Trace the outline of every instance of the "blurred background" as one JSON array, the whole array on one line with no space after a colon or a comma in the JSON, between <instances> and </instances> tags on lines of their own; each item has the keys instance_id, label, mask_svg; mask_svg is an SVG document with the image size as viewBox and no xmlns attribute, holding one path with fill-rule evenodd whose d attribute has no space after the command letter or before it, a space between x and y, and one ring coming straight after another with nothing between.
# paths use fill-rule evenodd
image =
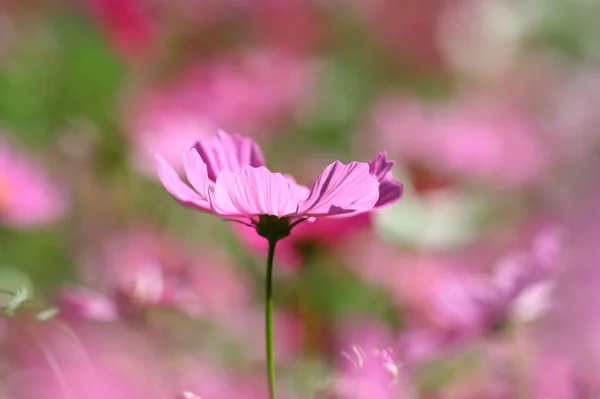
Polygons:
<instances>
[{"instance_id":1,"label":"blurred background","mask_svg":"<svg viewBox=\"0 0 600 399\"><path fill-rule=\"evenodd\" d=\"M262 299L266 243L251 230L180 206L159 184L155 171L156 152L182 171L181 149L211 138L219 128L258 140L271 170L290 173L307 186L334 159L367 161L382 150L395 162L393 176L404 184L404 197L397 205L369 215L301 225L277 247L275 278L275 332L279 390L282 398L571 399L600 398L600 246L600 187L597 149L600 139L600 1L587 0L1 0L0 9L0 298L4 316L0 324L0 398L139 398L266 399Z\"/></svg>"}]
</instances>

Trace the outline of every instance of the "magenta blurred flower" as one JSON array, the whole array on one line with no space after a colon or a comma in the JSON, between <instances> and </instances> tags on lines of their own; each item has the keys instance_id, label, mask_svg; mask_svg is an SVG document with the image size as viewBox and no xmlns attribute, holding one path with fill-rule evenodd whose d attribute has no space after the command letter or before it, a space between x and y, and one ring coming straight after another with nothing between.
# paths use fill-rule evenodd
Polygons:
<instances>
[{"instance_id":1,"label":"magenta blurred flower","mask_svg":"<svg viewBox=\"0 0 600 399\"><path fill-rule=\"evenodd\" d=\"M117 305L120 311L148 306L166 306L170 305L169 293L178 280L179 275L183 272L186 261L183 249L175 243L150 230L132 230L126 232L114 233L108 238L95 240L94 246L83 252L80 259L81 275L84 281L104 293L110 295Z\"/></svg>"},{"instance_id":2,"label":"magenta blurred flower","mask_svg":"<svg viewBox=\"0 0 600 399\"><path fill-rule=\"evenodd\" d=\"M150 6L146 0L82 0L89 11L96 20L100 26L105 32L112 44L121 55L128 58L135 58L144 55L156 41L156 29L155 22L151 17L147 9Z\"/></svg>"},{"instance_id":3,"label":"magenta blurred flower","mask_svg":"<svg viewBox=\"0 0 600 399\"><path fill-rule=\"evenodd\" d=\"M252 311L252 299L249 283L245 278L230 267L227 257L215 251L201 251L202 256L196 256L168 238L147 229L133 229L125 232L115 232L108 238L96 241L94 246L82 254L80 262L81 279L96 290L66 289L61 292L61 304L66 314L96 320L135 316L145 310L154 308L175 309L197 319L209 320L230 333L242 330L242 321Z\"/></svg>"},{"instance_id":4,"label":"magenta blurred flower","mask_svg":"<svg viewBox=\"0 0 600 399\"><path fill-rule=\"evenodd\" d=\"M65 216L68 206L66 194L46 173L43 168L29 159L16 148L3 138L0 139L0 222L11 227L24 229L40 227L58 220Z\"/></svg>"},{"instance_id":5,"label":"magenta blurred flower","mask_svg":"<svg viewBox=\"0 0 600 399\"><path fill-rule=\"evenodd\" d=\"M340 217L352 216L389 205L399 200L402 194L402 185L391 178L390 170L393 163L386 160L385 154L380 154L369 163L351 162L347 166L336 160L319 176L311 189L297 184L292 177L270 172L266 167L260 148L250 139L221 132L210 142L199 142L183 156L188 180L194 189L185 184L179 177L176 172L162 157L158 156L158 174L165 188L183 205L214 214L223 218L241 221L255 227L259 234L270 239L286 237L295 223L311 218Z\"/></svg>"},{"instance_id":6,"label":"magenta blurred flower","mask_svg":"<svg viewBox=\"0 0 600 399\"><path fill-rule=\"evenodd\" d=\"M378 324L368 320L353 321L342 326L340 330L341 336L341 345L346 347L340 352L343 358L340 369L334 380L333 391L337 397L348 399L376 399L407 398L411 397L409 385L404 370L404 366L396 356L390 345L392 339L388 331Z\"/></svg>"},{"instance_id":7,"label":"magenta blurred flower","mask_svg":"<svg viewBox=\"0 0 600 399\"><path fill-rule=\"evenodd\" d=\"M501 188L518 188L537 183L546 176L550 166L550 161L547 145L541 132L521 113L502 105L476 99L460 105L425 107L415 101L389 97L384 99L375 107L373 129L382 136L383 142L391 151L409 165L423 165L439 174L493 184Z\"/></svg>"},{"instance_id":8,"label":"magenta blurred flower","mask_svg":"<svg viewBox=\"0 0 600 399\"><path fill-rule=\"evenodd\" d=\"M139 103L134 105L130 129L130 139L134 153L133 161L137 168L149 174L154 174L155 155L156 151L179 171L183 168L181 151L192 147L196 141L207 139L219 128L256 136L263 136L269 132L269 128L307 102L307 96L310 91L314 69L307 61L269 50L254 50L240 55L229 55L191 66L166 87L160 87L147 93L142 93Z\"/></svg>"},{"instance_id":9,"label":"magenta blurred flower","mask_svg":"<svg viewBox=\"0 0 600 399\"><path fill-rule=\"evenodd\" d=\"M114 321L118 319L118 311L117 306L113 300L102 293L82 288L65 288L59 292L59 304L61 316L70 319L82 319L102 321Z\"/></svg>"},{"instance_id":10,"label":"magenta blurred flower","mask_svg":"<svg viewBox=\"0 0 600 399\"><path fill-rule=\"evenodd\" d=\"M598 263L600 256L600 247L597 243L600 232L600 187L594 182L583 191L573 195L572 209L566 212L566 249L560 258L561 263L566 265L556 279L556 287L551 297L552 305L539 327L538 336L550 347L563 353L569 353L584 370L596 374L596 381L600 383L600 332L600 318L598 318L598 304L600 304L600 269Z\"/></svg>"},{"instance_id":11,"label":"magenta blurred flower","mask_svg":"<svg viewBox=\"0 0 600 399\"><path fill-rule=\"evenodd\" d=\"M375 348L364 350L360 345L353 345L352 350L348 352L344 352L344 355L352 365L353 370L349 370L347 374L337 379L335 390L342 398L353 399L380 399L403 398L397 394L399 393L395 386L397 382L398 374L398 368L393 359L393 352L389 349L381 349Z\"/></svg>"},{"instance_id":12,"label":"magenta blurred flower","mask_svg":"<svg viewBox=\"0 0 600 399\"><path fill-rule=\"evenodd\" d=\"M175 399L202 399L193 393L189 391L183 391L176 396Z\"/></svg>"},{"instance_id":13,"label":"magenta blurred flower","mask_svg":"<svg viewBox=\"0 0 600 399\"><path fill-rule=\"evenodd\" d=\"M170 380L164 372L164 362L159 360L157 348L151 344L146 335L113 325L105 329L95 328L92 324L78 326L75 330L58 328L50 323L15 322L11 329L11 334L8 341L11 349L7 354L12 372L22 377L15 379L10 386L12 393L11 397L59 399L85 397L92 399L138 399L155 397L157 391L171 391Z\"/></svg>"}]
</instances>

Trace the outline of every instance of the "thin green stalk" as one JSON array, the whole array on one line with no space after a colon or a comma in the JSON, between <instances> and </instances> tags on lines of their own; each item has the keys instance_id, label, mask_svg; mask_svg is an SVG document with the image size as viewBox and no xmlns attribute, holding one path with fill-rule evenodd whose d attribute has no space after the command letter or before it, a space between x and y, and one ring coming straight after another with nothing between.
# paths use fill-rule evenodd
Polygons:
<instances>
[{"instance_id":1,"label":"thin green stalk","mask_svg":"<svg viewBox=\"0 0 600 399\"><path fill-rule=\"evenodd\" d=\"M275 383L275 369L273 351L273 331L272 320L273 306L272 281L273 259L277 240L269 240L269 246L267 262L265 301L265 328L266 350L267 371L270 399L276 399L277 397Z\"/></svg>"}]
</instances>

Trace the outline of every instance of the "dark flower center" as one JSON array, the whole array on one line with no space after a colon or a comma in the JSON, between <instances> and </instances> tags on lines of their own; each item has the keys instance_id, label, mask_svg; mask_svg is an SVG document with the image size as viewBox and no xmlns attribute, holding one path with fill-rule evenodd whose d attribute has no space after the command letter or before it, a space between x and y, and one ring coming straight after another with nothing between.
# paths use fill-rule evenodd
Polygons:
<instances>
[{"instance_id":1,"label":"dark flower center","mask_svg":"<svg viewBox=\"0 0 600 399\"><path fill-rule=\"evenodd\" d=\"M286 237L289 235L293 226L290 222L292 218L286 217L280 217L269 215L261 215L259 218L258 223L255 222L257 231L259 235L269 240L277 241Z\"/></svg>"}]
</instances>

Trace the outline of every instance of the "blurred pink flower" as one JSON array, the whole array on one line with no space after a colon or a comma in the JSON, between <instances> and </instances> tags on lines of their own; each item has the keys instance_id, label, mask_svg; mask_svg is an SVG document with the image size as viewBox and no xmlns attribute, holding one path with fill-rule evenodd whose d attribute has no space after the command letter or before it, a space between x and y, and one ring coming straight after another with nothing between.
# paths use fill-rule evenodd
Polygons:
<instances>
[{"instance_id":1,"label":"blurred pink flower","mask_svg":"<svg viewBox=\"0 0 600 399\"><path fill-rule=\"evenodd\" d=\"M539 130L519 112L485 101L474 101L452 106L435 106L425 107L411 100L389 97L381 100L374 110L373 119L373 128L393 154L409 165L423 165L439 174L493 184L500 188L518 188L536 183L545 177L550 168L548 149Z\"/></svg>"},{"instance_id":2,"label":"blurred pink flower","mask_svg":"<svg viewBox=\"0 0 600 399\"><path fill-rule=\"evenodd\" d=\"M151 46L156 43L157 30L156 23L150 15L148 11L150 3L146 0L81 0L98 23L109 39L112 44L121 55L127 58L136 58L146 55Z\"/></svg>"},{"instance_id":3,"label":"blurred pink flower","mask_svg":"<svg viewBox=\"0 0 600 399\"><path fill-rule=\"evenodd\" d=\"M433 331L431 336L419 334L409 339L417 345L423 342L425 352L438 350L438 343L454 343L477 336L517 318L524 323L538 318L548 310L548 301L557 273L559 254L563 249L559 230L548 226L542 228L527 242L518 243L522 249L506 248L500 255L475 252L435 254L405 254L390 246L380 242L360 240L362 245L350 245L354 250L347 251L348 264L369 283L387 291L398 306L404 310L404 319L410 332Z\"/></svg>"},{"instance_id":4,"label":"blurred pink flower","mask_svg":"<svg viewBox=\"0 0 600 399\"><path fill-rule=\"evenodd\" d=\"M210 142L199 142L188 152L183 154L187 178L195 190L192 189L181 180L174 169L160 155L158 170L161 181L167 190L184 205L225 218L247 221L257 228L260 235L277 233L286 238L293 223L309 218L337 217L352 216L389 205L399 200L402 194L402 185L393 180L389 172L393 163L386 160L385 154L380 154L369 163L353 162L347 165L337 161L326 168L311 189L298 185L291 177L269 171L266 167L260 148L250 139L221 132Z\"/></svg>"},{"instance_id":5,"label":"blurred pink flower","mask_svg":"<svg viewBox=\"0 0 600 399\"><path fill-rule=\"evenodd\" d=\"M389 332L377 324L369 321L362 320L357 322L345 324L341 329L340 344L345 347L341 352L341 366L333 384L333 391L337 397L348 399L378 399L407 398L412 397L410 391L406 377L403 372L403 365L395 355L393 349L389 346L392 341Z\"/></svg>"},{"instance_id":6,"label":"blurred pink flower","mask_svg":"<svg viewBox=\"0 0 600 399\"><path fill-rule=\"evenodd\" d=\"M552 306L539 326L537 338L542 340L550 347L560 352L570 354L577 365L595 376L596 382L600 382L600 376L597 372L600 368L600 320L598 316L598 304L600 304L600 270L597 265L600 258L600 247L597 242L600 231L600 187L594 182L582 192L576 192L568 209L565 213L566 227L565 249L560 259L565 266L556 278L556 287L551 298Z\"/></svg>"},{"instance_id":7,"label":"blurred pink flower","mask_svg":"<svg viewBox=\"0 0 600 399\"><path fill-rule=\"evenodd\" d=\"M68 202L66 194L46 173L42 167L30 159L17 148L9 143L6 139L0 137L0 222L11 227L24 229L35 228L55 222L65 216L68 209Z\"/></svg>"},{"instance_id":8,"label":"blurred pink flower","mask_svg":"<svg viewBox=\"0 0 600 399\"><path fill-rule=\"evenodd\" d=\"M75 331L66 332L49 323L14 322L9 340L11 348L8 354L13 372L21 377L15 380L11 387L15 397L61 399L83 397L94 399L137 399L159 397L158 393L164 390L169 391L168 379L161 369L162 362L155 350L144 336L115 326L105 329L95 328L91 325L82 325Z\"/></svg>"},{"instance_id":9,"label":"blurred pink flower","mask_svg":"<svg viewBox=\"0 0 600 399\"><path fill-rule=\"evenodd\" d=\"M578 385L575 368L572 360L565 356L559 356L552 352L551 348L541 349L542 353L535 354L531 362L532 398L537 399L555 398L558 399L572 399L584 397L594 397L588 396L584 393L586 388Z\"/></svg>"},{"instance_id":10,"label":"blurred pink flower","mask_svg":"<svg viewBox=\"0 0 600 399\"><path fill-rule=\"evenodd\" d=\"M83 252L80 261L83 280L97 289L113 297L122 312L127 307L134 308L148 306L169 306L168 291L183 271L186 264L186 258L183 249L175 243L150 230L133 230L114 234L110 238L94 241L94 246Z\"/></svg>"},{"instance_id":11,"label":"blurred pink flower","mask_svg":"<svg viewBox=\"0 0 600 399\"><path fill-rule=\"evenodd\" d=\"M264 135L272 125L306 102L312 83L313 68L306 61L271 51L256 50L240 56L226 56L189 68L170 85L142 95L141 101L134 108L131 118L130 139L134 153L134 162L138 168L147 173L152 173L157 151L178 170L182 170L181 151L192 147L196 141L210 138L218 127L251 135Z\"/></svg>"},{"instance_id":12,"label":"blurred pink flower","mask_svg":"<svg viewBox=\"0 0 600 399\"><path fill-rule=\"evenodd\" d=\"M462 347L466 346L471 340L472 336L465 334L458 333L425 328L408 328L401 333L398 340L397 347L397 352L400 358L404 360L407 370L419 369L418 367L430 361L441 358L455 352Z\"/></svg>"},{"instance_id":13,"label":"blurred pink flower","mask_svg":"<svg viewBox=\"0 0 600 399\"><path fill-rule=\"evenodd\" d=\"M264 354L263 322L261 317L262 309L255 306L250 280L243 274L238 272L230 265L226 256L213 250L195 252L187 251L165 237L150 230L133 230L113 235L105 240L101 240L81 258L83 281L96 290L87 289L64 288L59 294L60 313L69 320L94 320L98 321L135 320L146 311L159 308L179 311L192 318L212 324L223 334L243 347L247 356L263 360ZM276 312L273 319L277 330L277 359L285 359L297 353L301 344L300 330L297 320L290 315Z\"/></svg>"},{"instance_id":14,"label":"blurred pink flower","mask_svg":"<svg viewBox=\"0 0 600 399\"><path fill-rule=\"evenodd\" d=\"M84 253L81 260L81 274L84 281L99 291L65 290L61 293L61 302L67 313L91 319L111 318L114 312L121 317L133 316L138 311L148 308L165 308L178 310L192 317L211 321L228 331L236 334L253 308L249 281L230 266L226 256L214 251L203 251L200 258L167 238L151 230L133 229L113 235L107 239L96 242L94 247Z\"/></svg>"},{"instance_id":15,"label":"blurred pink flower","mask_svg":"<svg viewBox=\"0 0 600 399\"><path fill-rule=\"evenodd\" d=\"M59 304L61 316L67 319L82 319L102 321L114 321L118 319L118 311L117 306L113 300L102 293L82 288L69 288L62 289L59 293Z\"/></svg>"},{"instance_id":16,"label":"blurred pink flower","mask_svg":"<svg viewBox=\"0 0 600 399\"><path fill-rule=\"evenodd\" d=\"M229 331L237 331L243 323L241 319L251 311L252 299L252 293L250 289L250 281L242 274L235 271L224 256L206 251L202 255L202 260L190 260L178 279L172 282L167 288L166 301L176 308L192 317L213 321Z\"/></svg>"}]
</instances>

